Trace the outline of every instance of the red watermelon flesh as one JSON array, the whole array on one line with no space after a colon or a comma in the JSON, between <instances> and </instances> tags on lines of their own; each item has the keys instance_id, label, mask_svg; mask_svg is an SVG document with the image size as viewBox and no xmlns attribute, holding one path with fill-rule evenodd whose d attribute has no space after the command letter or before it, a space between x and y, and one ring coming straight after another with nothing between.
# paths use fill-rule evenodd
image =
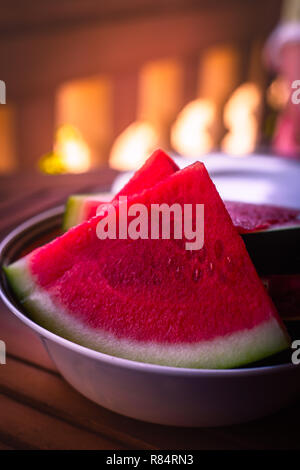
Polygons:
<instances>
[{"instance_id":1,"label":"red watermelon flesh","mask_svg":"<svg viewBox=\"0 0 300 470\"><path fill-rule=\"evenodd\" d=\"M236 228L240 234L243 234L280 228L281 229L292 227L300 226L300 210L264 204L257 204L234 201L224 201L227 210ZM76 225L96 215L97 208L103 203L108 203L104 199L102 194L93 194L89 195L71 195L66 206L65 223L65 230L71 228L71 226ZM124 191L126 186L120 191L125 195ZM115 195L114 199L118 198ZM72 208L72 213L69 209ZM131 193L127 193L129 196Z\"/></svg>"},{"instance_id":2,"label":"red watermelon flesh","mask_svg":"<svg viewBox=\"0 0 300 470\"><path fill-rule=\"evenodd\" d=\"M300 221L300 210L264 204L256 204L232 201L225 201L225 205L229 213L234 224L240 233L246 233L280 227L289 226L293 224L299 225Z\"/></svg>"},{"instance_id":3,"label":"red watermelon flesh","mask_svg":"<svg viewBox=\"0 0 300 470\"><path fill-rule=\"evenodd\" d=\"M160 149L154 151L141 168L137 170L125 186L115 195L113 199L116 199L120 196L127 196L135 194L150 188L173 173L179 170L179 168L173 160L162 150Z\"/></svg>"},{"instance_id":4,"label":"red watermelon flesh","mask_svg":"<svg viewBox=\"0 0 300 470\"><path fill-rule=\"evenodd\" d=\"M193 252L184 249L185 240L131 240L113 239L99 240L96 235L96 228L101 216L92 218L5 269L8 279L19 298L33 319L47 328L78 343L109 354L139 361L183 367L228 368L258 360L288 347L289 339L284 327L252 264L241 238L238 234L203 164L197 163L170 176L154 187L128 198L128 204L143 203L149 208L151 204L205 204L205 243L201 250ZM123 203L114 202L118 219Z\"/></svg>"},{"instance_id":5,"label":"red watermelon flesh","mask_svg":"<svg viewBox=\"0 0 300 470\"><path fill-rule=\"evenodd\" d=\"M120 196L127 196L135 194L153 186L178 170L180 169L173 160L162 150L160 149L154 151L141 168L135 172L131 179L127 183L114 197L113 200L117 199ZM73 226L77 225L86 220L87 220L96 215L96 212L99 206L103 202L107 203L108 201L103 200L103 195L75 195L69 197L66 207L63 225L63 230L66 231Z\"/></svg>"}]
</instances>

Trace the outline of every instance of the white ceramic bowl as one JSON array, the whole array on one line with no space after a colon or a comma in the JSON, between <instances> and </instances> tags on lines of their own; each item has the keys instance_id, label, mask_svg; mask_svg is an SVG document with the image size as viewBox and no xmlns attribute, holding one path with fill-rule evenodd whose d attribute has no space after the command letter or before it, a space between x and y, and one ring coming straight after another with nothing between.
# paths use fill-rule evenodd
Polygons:
<instances>
[{"instance_id":1,"label":"white ceramic bowl","mask_svg":"<svg viewBox=\"0 0 300 470\"><path fill-rule=\"evenodd\" d=\"M111 356L94 351L69 341L41 327L28 318L13 296L4 277L1 273L1 296L10 311L38 335L63 377L83 395L102 406L118 413L141 420L168 425L187 426L213 426L228 425L255 419L276 411L300 396L300 367L288 362L286 364L225 370L206 370L178 368L140 363ZM41 237L59 227L62 219L63 207L50 210L32 218L17 228L5 238L0 247L0 264L7 264L18 257L23 249Z\"/></svg>"}]
</instances>

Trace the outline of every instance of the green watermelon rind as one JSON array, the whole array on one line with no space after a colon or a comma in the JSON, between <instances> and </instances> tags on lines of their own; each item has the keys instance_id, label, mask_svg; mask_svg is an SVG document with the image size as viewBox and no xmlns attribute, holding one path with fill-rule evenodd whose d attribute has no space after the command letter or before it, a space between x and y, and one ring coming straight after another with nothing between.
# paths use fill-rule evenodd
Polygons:
<instances>
[{"instance_id":1,"label":"green watermelon rind","mask_svg":"<svg viewBox=\"0 0 300 470\"><path fill-rule=\"evenodd\" d=\"M64 216L63 217L62 230L65 232L84 221L84 213L85 205L86 201L91 200L97 200L101 201L110 200L110 195L107 193L94 194L96 195L90 194L77 194L69 196L65 206Z\"/></svg>"},{"instance_id":2,"label":"green watermelon rind","mask_svg":"<svg viewBox=\"0 0 300 470\"><path fill-rule=\"evenodd\" d=\"M87 201L91 200L95 201L99 200L100 201L105 200L104 197L109 198L109 193L96 193L94 194L74 194L69 197L66 204L65 208L63 226L63 230L66 231L70 228L84 221L83 213L84 205ZM291 221L287 221L280 224L280 223L274 225L266 228L243 232L241 234L244 238L252 235L258 235L262 233L276 232L278 231L285 230L300 229L300 218Z\"/></svg>"},{"instance_id":3,"label":"green watermelon rind","mask_svg":"<svg viewBox=\"0 0 300 470\"><path fill-rule=\"evenodd\" d=\"M82 217L82 210L87 197L87 195L73 195L68 198L66 203L65 208L62 227L63 231L68 231L72 227L77 225L80 221Z\"/></svg>"},{"instance_id":4,"label":"green watermelon rind","mask_svg":"<svg viewBox=\"0 0 300 470\"><path fill-rule=\"evenodd\" d=\"M248 364L272 355L285 349L289 346L290 341L276 319L272 317L267 321L251 329L237 332L221 337L215 338L211 341L204 341L196 343L166 344L150 342L144 343L125 338L120 338L103 330L93 330L80 322L66 312L64 308L53 301L48 293L37 285L28 268L28 258L26 257L4 268L9 284L22 305L33 321L48 330L71 341L102 353L135 361L168 366L202 369L227 369Z\"/></svg>"}]
</instances>

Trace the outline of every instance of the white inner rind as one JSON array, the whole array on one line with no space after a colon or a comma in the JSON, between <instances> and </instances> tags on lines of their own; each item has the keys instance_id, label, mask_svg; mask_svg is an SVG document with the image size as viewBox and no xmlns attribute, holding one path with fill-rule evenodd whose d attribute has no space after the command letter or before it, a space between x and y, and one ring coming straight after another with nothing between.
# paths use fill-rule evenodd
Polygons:
<instances>
[{"instance_id":1,"label":"white inner rind","mask_svg":"<svg viewBox=\"0 0 300 470\"><path fill-rule=\"evenodd\" d=\"M115 356L143 362L182 367L205 368L230 368L258 360L287 348L289 344L288 338L276 319L272 317L268 320L250 329L243 330L207 341L200 341L196 343L157 343L153 341L142 342L131 339L118 337L112 333L101 329L93 329L87 326L67 313L64 308L51 298L48 292L37 286L27 266L26 258L15 263L6 269L7 276L13 288L33 320L47 329L69 340L98 351Z\"/></svg>"}]
</instances>

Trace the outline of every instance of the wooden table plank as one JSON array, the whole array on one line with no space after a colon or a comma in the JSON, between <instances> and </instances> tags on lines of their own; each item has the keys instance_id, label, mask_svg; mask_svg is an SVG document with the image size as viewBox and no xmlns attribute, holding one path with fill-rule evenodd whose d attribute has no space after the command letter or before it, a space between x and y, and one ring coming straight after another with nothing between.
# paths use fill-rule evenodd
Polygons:
<instances>
[{"instance_id":1,"label":"wooden table plank","mask_svg":"<svg viewBox=\"0 0 300 470\"><path fill-rule=\"evenodd\" d=\"M113 420L107 420L107 415L102 413L103 409L82 396L67 384L58 373L50 373L46 370L42 370L11 357L8 357L6 366L0 368L0 390L7 395L12 396L18 401L70 423L75 426L95 432L111 438L130 448L140 449L143 448L153 449L155 447L129 433L127 426L119 427L119 417L113 413L108 412L108 416L112 415Z\"/></svg>"},{"instance_id":2,"label":"wooden table plank","mask_svg":"<svg viewBox=\"0 0 300 470\"><path fill-rule=\"evenodd\" d=\"M95 172L79 175L58 175L28 174L21 174L4 177L0 175L0 235L2 236L9 230L21 222L38 213L48 208L53 207L64 202L69 195L75 193L82 193L91 191L104 192L109 191L112 183L118 172L105 168L103 170Z\"/></svg>"},{"instance_id":3,"label":"wooden table plank","mask_svg":"<svg viewBox=\"0 0 300 470\"><path fill-rule=\"evenodd\" d=\"M89 401L74 390L56 373L40 370L29 364L25 364L9 356L7 366L0 368L0 391L13 397L17 401L70 423L72 425L104 435L113 439L129 449L246 449L260 448L264 449L281 448L295 448L299 447L297 424L300 417L300 403L266 419L250 423L223 428L180 428L163 426L141 422L115 414ZM290 429L291 433L282 433L282 429ZM295 421L294 430L291 429L293 416Z\"/></svg>"},{"instance_id":4,"label":"wooden table plank","mask_svg":"<svg viewBox=\"0 0 300 470\"><path fill-rule=\"evenodd\" d=\"M4 443L0 442L0 448L1 452L3 450L14 450L13 447L9 446Z\"/></svg>"},{"instance_id":5,"label":"wooden table plank","mask_svg":"<svg viewBox=\"0 0 300 470\"><path fill-rule=\"evenodd\" d=\"M276 413L259 420L226 428L226 434L231 437L237 440L242 448L246 446L251 449L265 450L278 449L276 450L300 449L300 433L299 429L300 415L300 399L287 407Z\"/></svg>"},{"instance_id":6,"label":"wooden table plank","mask_svg":"<svg viewBox=\"0 0 300 470\"><path fill-rule=\"evenodd\" d=\"M76 450L93 449L105 449L109 450L118 449L124 449L121 445L94 433L73 426L68 423L36 410L0 393L0 407L1 411L0 430L0 435L7 436L8 441L11 435L16 439L25 444L26 448L47 449L72 449Z\"/></svg>"},{"instance_id":7,"label":"wooden table plank","mask_svg":"<svg viewBox=\"0 0 300 470\"><path fill-rule=\"evenodd\" d=\"M69 195L69 192L63 189L54 190L48 189L49 190L31 192L25 200L21 199L16 199L14 206L8 208L5 204L3 208L0 207L0 231L2 236L9 230L35 215L48 209L65 203Z\"/></svg>"}]
</instances>

